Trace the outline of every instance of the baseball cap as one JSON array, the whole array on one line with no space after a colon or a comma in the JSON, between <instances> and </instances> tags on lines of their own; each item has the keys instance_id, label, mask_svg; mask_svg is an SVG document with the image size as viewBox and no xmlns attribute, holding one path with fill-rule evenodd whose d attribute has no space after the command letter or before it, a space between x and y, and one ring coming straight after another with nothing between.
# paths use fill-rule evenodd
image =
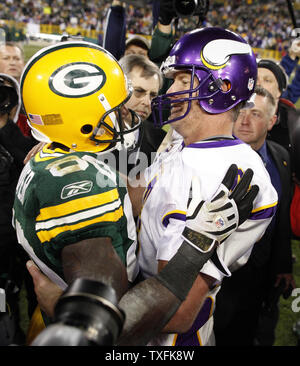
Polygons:
<instances>
[{"instance_id":1,"label":"baseball cap","mask_svg":"<svg viewBox=\"0 0 300 366\"><path fill-rule=\"evenodd\" d=\"M150 49L150 42L145 37L138 35L134 35L132 36L128 36L130 37L126 40L125 47L126 49L129 45L133 44L147 50L148 52Z\"/></svg>"},{"instance_id":2,"label":"baseball cap","mask_svg":"<svg viewBox=\"0 0 300 366\"><path fill-rule=\"evenodd\" d=\"M281 93L286 89L288 81L288 78L283 68L277 63L269 59L260 59L258 62L258 68L265 68L270 70L274 75L277 81L279 89Z\"/></svg>"}]
</instances>

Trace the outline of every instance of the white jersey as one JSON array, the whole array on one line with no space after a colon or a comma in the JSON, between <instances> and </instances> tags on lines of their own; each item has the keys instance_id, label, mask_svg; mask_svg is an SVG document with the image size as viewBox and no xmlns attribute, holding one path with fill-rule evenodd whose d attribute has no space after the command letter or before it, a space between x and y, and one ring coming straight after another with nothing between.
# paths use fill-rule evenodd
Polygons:
<instances>
[{"instance_id":1,"label":"white jersey","mask_svg":"<svg viewBox=\"0 0 300 366\"><path fill-rule=\"evenodd\" d=\"M224 276L230 276L231 272L243 265L247 262L254 244L261 238L275 213L277 202L277 194L271 183L270 178L259 156L250 146L235 138L234 140L204 141L184 147L183 143L178 142L166 151L159 154L154 162L145 172L145 176L148 186L144 194L144 201L139 224L139 262L141 271L146 278L156 275L159 260L169 261L176 252L182 242L181 234L185 226L185 220L190 187L193 176L198 176L201 183L201 193L204 200L211 198L216 192L230 165L234 163L238 166L241 176L246 169L251 168L254 173L252 184L257 184L260 189L254 203L254 208L250 217L223 243L218 248L215 255L205 265L200 271L216 279L216 286L209 294L191 330L184 335L170 334L161 334L150 342L151 345L213 345L213 315L215 297L219 289L218 285L222 280Z\"/></svg>"}]
</instances>

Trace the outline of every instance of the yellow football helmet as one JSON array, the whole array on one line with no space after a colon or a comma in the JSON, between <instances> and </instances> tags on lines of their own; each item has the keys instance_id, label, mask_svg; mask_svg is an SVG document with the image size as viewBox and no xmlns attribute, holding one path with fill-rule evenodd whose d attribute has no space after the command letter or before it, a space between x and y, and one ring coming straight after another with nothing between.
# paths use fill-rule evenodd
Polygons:
<instances>
[{"instance_id":1,"label":"yellow football helmet","mask_svg":"<svg viewBox=\"0 0 300 366\"><path fill-rule=\"evenodd\" d=\"M114 57L103 48L92 43L77 41L67 41L43 48L32 57L25 66L20 83L22 101L34 137L40 141L60 143L75 151L81 151L98 152L111 150L124 142L124 136L131 136L139 128L141 121L137 114L132 111L132 121L130 125L123 123L121 113L121 107L131 96L132 88L121 67Z\"/></svg>"}]
</instances>

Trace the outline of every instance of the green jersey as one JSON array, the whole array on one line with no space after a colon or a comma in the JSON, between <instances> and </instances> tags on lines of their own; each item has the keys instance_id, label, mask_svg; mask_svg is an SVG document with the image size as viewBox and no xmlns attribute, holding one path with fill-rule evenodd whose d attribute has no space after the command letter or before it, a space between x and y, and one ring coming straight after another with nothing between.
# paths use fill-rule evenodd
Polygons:
<instances>
[{"instance_id":1,"label":"green jersey","mask_svg":"<svg viewBox=\"0 0 300 366\"><path fill-rule=\"evenodd\" d=\"M66 287L63 275L61 259L61 251L67 245L75 243L88 238L111 237L113 247L127 268L129 280L133 280L138 270L135 256L136 242L136 235L135 226L131 210L131 205L125 184L121 184L120 178L110 167L99 160L95 154L80 152L69 153L59 149L49 150L46 146L24 167L17 186L14 207L14 216L13 220L19 242L43 272L62 288Z\"/></svg>"}]
</instances>

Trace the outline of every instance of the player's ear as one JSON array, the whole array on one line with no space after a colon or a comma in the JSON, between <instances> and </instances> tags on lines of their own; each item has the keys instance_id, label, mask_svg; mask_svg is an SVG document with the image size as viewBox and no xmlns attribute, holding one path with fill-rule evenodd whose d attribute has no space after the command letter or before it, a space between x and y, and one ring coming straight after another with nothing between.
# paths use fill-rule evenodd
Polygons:
<instances>
[{"instance_id":1,"label":"player's ear","mask_svg":"<svg viewBox=\"0 0 300 366\"><path fill-rule=\"evenodd\" d=\"M273 127L275 124L277 120L277 115L273 115L270 119L268 125L268 131L270 131Z\"/></svg>"}]
</instances>

